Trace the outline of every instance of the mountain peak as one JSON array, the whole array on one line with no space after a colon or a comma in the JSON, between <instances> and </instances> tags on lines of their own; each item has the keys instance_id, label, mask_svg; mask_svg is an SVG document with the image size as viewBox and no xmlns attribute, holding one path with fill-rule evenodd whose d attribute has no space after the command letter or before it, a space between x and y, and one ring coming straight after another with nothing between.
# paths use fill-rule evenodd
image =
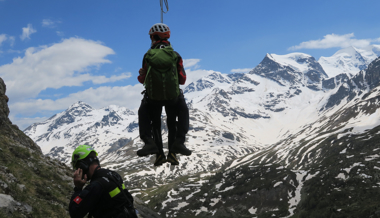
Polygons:
<instances>
[{"instance_id":1,"label":"mountain peak","mask_svg":"<svg viewBox=\"0 0 380 218\"><path fill-rule=\"evenodd\" d=\"M273 80L277 82L281 85L287 85L301 84L305 85L312 89L318 89L319 85L323 78L328 77L319 63L315 59L315 58L307 54L301 53L291 53L286 55L268 54L266 56L261 63L248 74L256 74Z\"/></svg>"},{"instance_id":2,"label":"mountain peak","mask_svg":"<svg viewBox=\"0 0 380 218\"><path fill-rule=\"evenodd\" d=\"M102 110L111 112L115 112L117 113L119 112L126 115L135 115L133 111L132 111L127 108L116 105L109 105L109 106L102 108Z\"/></svg>"},{"instance_id":3,"label":"mountain peak","mask_svg":"<svg viewBox=\"0 0 380 218\"><path fill-rule=\"evenodd\" d=\"M344 48L338 51L330 57L320 57L319 62L330 77L334 77L342 73L347 74L350 78L357 74L362 70L366 69L371 62L377 58L380 54L380 45L370 45L363 48L358 48L351 46Z\"/></svg>"},{"instance_id":4,"label":"mountain peak","mask_svg":"<svg viewBox=\"0 0 380 218\"><path fill-rule=\"evenodd\" d=\"M92 107L88 104L82 101L79 101L71 105L68 109L69 110L73 108L79 108L77 107L92 109Z\"/></svg>"},{"instance_id":5,"label":"mountain peak","mask_svg":"<svg viewBox=\"0 0 380 218\"><path fill-rule=\"evenodd\" d=\"M336 52L334 55L342 53L346 53L351 54L359 53L356 47L352 46L348 46L350 47L346 47Z\"/></svg>"},{"instance_id":6,"label":"mountain peak","mask_svg":"<svg viewBox=\"0 0 380 218\"><path fill-rule=\"evenodd\" d=\"M266 58L267 57L276 62L284 66L288 66L292 68L296 71L304 73L308 71L309 69L308 62L315 61L315 59L311 56L307 54L301 53L291 53L289 54L283 55L271 54L267 54Z\"/></svg>"}]
</instances>

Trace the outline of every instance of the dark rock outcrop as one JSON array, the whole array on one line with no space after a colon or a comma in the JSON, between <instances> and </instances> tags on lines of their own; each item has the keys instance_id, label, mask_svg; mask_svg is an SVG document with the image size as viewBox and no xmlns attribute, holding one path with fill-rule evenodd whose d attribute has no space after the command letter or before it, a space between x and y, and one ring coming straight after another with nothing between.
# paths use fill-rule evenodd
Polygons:
<instances>
[{"instance_id":1,"label":"dark rock outcrop","mask_svg":"<svg viewBox=\"0 0 380 218\"><path fill-rule=\"evenodd\" d=\"M347 98L347 102L358 96L362 94L368 90L371 90L376 87L380 84L380 56L370 64L366 70L362 70L356 75L350 79L347 78L347 76L341 74L336 77L323 81L324 87L327 88L334 88L340 84L340 86L335 94L331 95L329 99L324 108L328 109L340 104L343 99Z\"/></svg>"},{"instance_id":2,"label":"dark rock outcrop","mask_svg":"<svg viewBox=\"0 0 380 218\"><path fill-rule=\"evenodd\" d=\"M0 125L7 123L10 124L10 122L8 118L9 113L10 113L7 103L9 99L5 94L6 90L6 86L2 78L0 78Z\"/></svg>"},{"instance_id":3,"label":"dark rock outcrop","mask_svg":"<svg viewBox=\"0 0 380 218\"><path fill-rule=\"evenodd\" d=\"M0 217L69 217L68 211L68 205L72 189L72 185L71 170L64 164L43 155L40 147L21 131L17 126L12 124L8 117L10 111L7 103L9 98L6 95L6 87L3 80L0 77Z\"/></svg>"}]
</instances>

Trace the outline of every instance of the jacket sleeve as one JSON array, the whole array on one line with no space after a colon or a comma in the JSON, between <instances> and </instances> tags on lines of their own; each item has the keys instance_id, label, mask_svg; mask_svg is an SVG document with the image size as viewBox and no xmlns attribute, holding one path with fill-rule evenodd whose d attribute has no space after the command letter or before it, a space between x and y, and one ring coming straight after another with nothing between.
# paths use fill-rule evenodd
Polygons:
<instances>
[{"instance_id":1,"label":"jacket sleeve","mask_svg":"<svg viewBox=\"0 0 380 218\"><path fill-rule=\"evenodd\" d=\"M186 73L183 66L183 62L182 57L178 54L180 53L174 52L177 54L178 58L177 64L177 68L179 83L180 85L184 85L186 81Z\"/></svg>"},{"instance_id":2,"label":"jacket sleeve","mask_svg":"<svg viewBox=\"0 0 380 218\"><path fill-rule=\"evenodd\" d=\"M140 83L144 84L145 80L146 74L142 75L139 75L137 78ZM148 67L147 69L147 65L145 59L146 54L145 54L143 59L142 68L146 70L147 71Z\"/></svg>"},{"instance_id":3,"label":"jacket sleeve","mask_svg":"<svg viewBox=\"0 0 380 218\"><path fill-rule=\"evenodd\" d=\"M94 183L90 183L85 189L81 190L74 189L74 193L71 198L69 206L69 210L70 216L72 218L82 218L92 209L97 206L98 202L100 201L102 196L103 188L99 183L95 182Z\"/></svg>"}]
</instances>

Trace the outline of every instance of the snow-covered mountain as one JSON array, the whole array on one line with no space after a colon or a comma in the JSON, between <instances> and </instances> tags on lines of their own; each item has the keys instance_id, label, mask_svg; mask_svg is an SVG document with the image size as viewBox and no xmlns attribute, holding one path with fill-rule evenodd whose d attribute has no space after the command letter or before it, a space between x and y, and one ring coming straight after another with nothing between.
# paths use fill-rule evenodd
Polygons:
<instances>
[{"instance_id":1,"label":"snow-covered mountain","mask_svg":"<svg viewBox=\"0 0 380 218\"><path fill-rule=\"evenodd\" d=\"M350 77L354 75L361 70L366 69L369 64L378 57L380 56L380 45L372 45L361 49L351 46L340 50L330 57L320 57L318 61L322 66L325 71L330 77L334 77L340 74L346 74Z\"/></svg>"},{"instance_id":2,"label":"snow-covered mountain","mask_svg":"<svg viewBox=\"0 0 380 218\"><path fill-rule=\"evenodd\" d=\"M182 174L199 172L221 167L225 162L260 149L285 137L295 128L314 118L315 105L324 94L321 80L327 77L322 68L314 58L308 55L299 53L294 53L285 56L275 55L267 55L261 63L249 73L228 75L215 72L188 85L184 90L190 111L191 126L187 139L187 146L194 151L194 155L187 157L181 157L184 164L176 168ZM134 154L143 145L138 136L138 130L137 115L125 108L114 106L95 110L83 102L77 102L65 111L54 116L44 122L35 124L27 128L24 132L40 145L44 153L60 159L69 164L71 151L79 144L90 144L98 151L103 162L111 165L117 162L119 168L134 162L137 168L141 168L150 158L139 158ZM167 131L162 124L164 142L166 143ZM152 171L152 176L159 174L165 175L164 170L160 172Z\"/></svg>"},{"instance_id":3,"label":"snow-covered mountain","mask_svg":"<svg viewBox=\"0 0 380 218\"><path fill-rule=\"evenodd\" d=\"M300 53L290 53L292 54L285 55L267 54L263 61L254 69L251 73L263 76L264 77L269 78L277 82L281 85L285 85L289 86L294 85L303 85L316 90L320 90L321 80L328 77L319 63L313 57L306 54Z\"/></svg>"},{"instance_id":4,"label":"snow-covered mountain","mask_svg":"<svg viewBox=\"0 0 380 218\"><path fill-rule=\"evenodd\" d=\"M190 84L183 90L190 109L191 121L191 128L188 139L188 147L196 152L199 150L198 146L204 147L207 152L212 150L209 145L223 145L216 153L220 152L228 154L234 153L242 155L249 151L253 151L274 143L286 137L301 126L318 118L318 112L325 103L320 101L325 96L332 94L344 78L329 78L322 67L312 56L302 53L293 53L286 55L267 54L261 63L250 72L245 74L224 74L215 72ZM89 144L94 146L103 156L117 150L128 143L138 149L142 144L138 136L138 130L137 115L125 108L114 106L95 110L83 102L77 102L65 111L54 116L44 122L35 124L27 128L24 132L40 145L44 153L59 158L68 163L73 148L79 144ZM225 158L211 159L220 164L227 160L239 156L221 155ZM232 151L223 147L233 145L239 149ZM163 135L167 131L163 124Z\"/></svg>"},{"instance_id":5,"label":"snow-covered mountain","mask_svg":"<svg viewBox=\"0 0 380 218\"><path fill-rule=\"evenodd\" d=\"M212 117L222 121L227 125L232 126L237 125L234 129L244 127L242 131L251 133L250 140L254 140L263 145L274 143L287 135L289 131L317 117L316 111L320 100L326 93L329 90L323 86L324 79L328 77L322 68L314 58L308 55L300 53L294 53L282 56L268 53L261 63L250 72L246 74L239 74L239 76L227 75L216 72L193 83L188 85L185 91L185 96L193 107L210 113Z\"/></svg>"},{"instance_id":6,"label":"snow-covered mountain","mask_svg":"<svg viewBox=\"0 0 380 218\"><path fill-rule=\"evenodd\" d=\"M67 110L53 116L44 122L33 124L23 131L34 140L41 148L44 153L59 159L67 163L69 163L73 150L80 144L88 144L93 146L101 153L106 153L117 149L123 146L138 135L137 115L126 108L113 105L99 109L94 109L89 105L80 101L70 106Z\"/></svg>"},{"instance_id":7,"label":"snow-covered mountain","mask_svg":"<svg viewBox=\"0 0 380 218\"><path fill-rule=\"evenodd\" d=\"M303 126L282 140L272 145L228 163L219 171L190 176L187 180L156 186L152 189L140 190L136 193L151 207L155 207L157 211L165 217L184 217L188 216L211 217L327 217L335 216L342 217L376 217L378 209L374 202L378 202L378 197L372 194L378 191L380 179L379 174L380 164L378 152L380 148L380 112L380 58L376 58L367 69L361 71L352 78L344 81L330 93L322 98L319 111L314 111L319 114L318 119ZM324 107L331 99L339 99L336 95L342 87L347 90L347 95L338 95L340 100L328 108ZM164 195L156 190L166 190Z\"/></svg>"},{"instance_id":8,"label":"snow-covered mountain","mask_svg":"<svg viewBox=\"0 0 380 218\"><path fill-rule=\"evenodd\" d=\"M317 187L332 180L336 183L334 178L348 178L339 167L349 169L361 165L361 161L375 160L378 156L374 156L375 144L365 155L360 149L364 140L374 137L380 124L379 102L380 78L380 58L375 59L364 69L349 73L337 73L332 77L325 67L308 54L293 53L286 55L267 54L261 63L250 72L245 74L224 74L215 72L188 85L184 90L190 113L190 128L186 144L194 153L188 157L180 156L180 166L169 168L167 163L160 167L153 167L153 156L142 158L136 157L136 151L144 145L138 137L137 116L127 109L114 106L101 109L94 109L82 102L78 102L65 111L54 116L45 122L32 125L25 132L42 147L43 152L68 162L73 147L86 142L99 151L102 165L123 173L132 192L144 200L146 204L168 217L174 217L180 214L207 216L230 214L237 211L250 217L254 214L272 213L279 216L290 216L308 205L300 204L303 186L313 189L308 180L318 182ZM354 163L344 160L346 151L355 156ZM167 142L167 130L164 124L162 131L165 147ZM380 167L372 165L364 170L370 173ZM330 163L336 157L330 155L337 155L339 162ZM362 55L351 61L359 63ZM231 206L231 211L225 209L225 203ZM374 186L378 180L374 180L370 186ZM244 186L247 182L255 187ZM238 205L233 204L235 200L240 200ZM323 192L328 195L334 191ZM196 199L204 199L199 203Z\"/></svg>"}]
</instances>

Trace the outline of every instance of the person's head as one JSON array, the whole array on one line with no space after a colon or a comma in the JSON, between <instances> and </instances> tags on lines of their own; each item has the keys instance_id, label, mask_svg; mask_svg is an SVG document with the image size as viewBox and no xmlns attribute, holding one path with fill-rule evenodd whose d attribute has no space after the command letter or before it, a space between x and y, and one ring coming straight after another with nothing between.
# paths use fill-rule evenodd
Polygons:
<instances>
[{"instance_id":1,"label":"person's head","mask_svg":"<svg viewBox=\"0 0 380 218\"><path fill-rule=\"evenodd\" d=\"M158 24L155 24L150 28L149 33L151 40L154 41L165 40L170 38L170 33L171 33L169 28L166 24L160 23L156 23Z\"/></svg>"},{"instance_id":2,"label":"person's head","mask_svg":"<svg viewBox=\"0 0 380 218\"><path fill-rule=\"evenodd\" d=\"M87 174L88 179L92 179L91 178L96 167L101 165L100 164L98 157L97 159L98 154L91 146L85 145L79 145L74 151L72 155L72 165L75 170L79 168L83 170L83 174Z\"/></svg>"}]
</instances>

